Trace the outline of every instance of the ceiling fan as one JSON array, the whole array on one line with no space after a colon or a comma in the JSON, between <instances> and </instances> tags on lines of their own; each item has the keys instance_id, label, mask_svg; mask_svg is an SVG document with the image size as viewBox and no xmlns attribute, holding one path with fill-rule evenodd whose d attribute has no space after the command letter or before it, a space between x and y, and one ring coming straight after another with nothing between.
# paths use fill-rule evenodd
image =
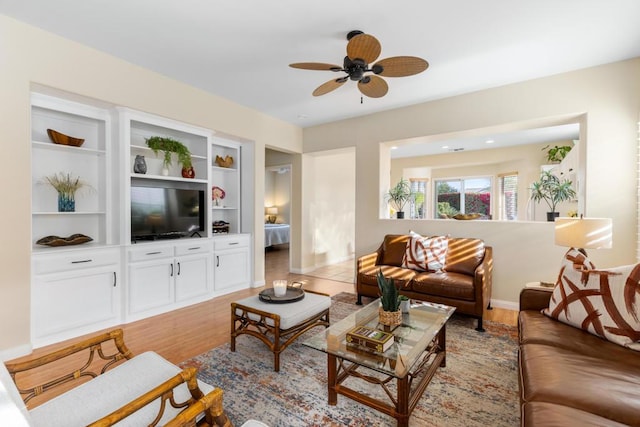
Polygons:
<instances>
[{"instance_id":1,"label":"ceiling fan","mask_svg":"<svg viewBox=\"0 0 640 427\"><path fill-rule=\"evenodd\" d=\"M344 58L342 66L324 63L306 62L289 64L290 67L309 70L315 70L339 72L346 72L346 76L331 80L321 85L313 91L313 96L320 96L328 93L343 85L348 80L357 81L359 90L368 97L377 98L383 97L388 91L388 86L385 80L379 76L390 77L401 77L415 75L427 69L429 65L424 59L411 56L399 56L383 59L370 66L379 57L381 50L380 42L374 37L357 30L347 33L347 54Z\"/></svg>"}]
</instances>

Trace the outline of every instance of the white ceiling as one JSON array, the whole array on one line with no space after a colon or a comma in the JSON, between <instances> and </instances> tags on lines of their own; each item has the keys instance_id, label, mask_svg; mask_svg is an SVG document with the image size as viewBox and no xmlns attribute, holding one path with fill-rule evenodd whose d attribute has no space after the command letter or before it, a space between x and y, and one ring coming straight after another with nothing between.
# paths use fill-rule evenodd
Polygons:
<instances>
[{"instance_id":1,"label":"white ceiling","mask_svg":"<svg viewBox=\"0 0 640 427\"><path fill-rule=\"evenodd\" d=\"M640 0L446 0L352 1L246 0L0 0L1 13L71 39L299 126L304 127L587 67L640 56ZM346 33L355 28L373 35L383 44L381 58L404 55L420 56L430 62L429 70L415 76L388 79L389 93L380 99L365 98L363 104L355 82L348 82L337 90L321 97L310 95L317 86L335 77L332 72L291 69L287 64L295 62L322 62L340 64L346 52Z\"/></svg>"}]
</instances>

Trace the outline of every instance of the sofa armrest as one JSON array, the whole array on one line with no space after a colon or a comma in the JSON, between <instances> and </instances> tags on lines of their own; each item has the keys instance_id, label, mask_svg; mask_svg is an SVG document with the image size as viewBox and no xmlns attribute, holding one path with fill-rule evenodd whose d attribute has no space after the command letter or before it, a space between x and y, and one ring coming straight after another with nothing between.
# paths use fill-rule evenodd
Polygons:
<instances>
[{"instance_id":1,"label":"sofa armrest","mask_svg":"<svg viewBox=\"0 0 640 427\"><path fill-rule=\"evenodd\" d=\"M483 304L482 311L490 304L492 289L492 279L493 265L492 246L485 246L485 253L482 262L479 264L474 273L474 277L475 295L476 301L482 301Z\"/></svg>"},{"instance_id":2,"label":"sofa armrest","mask_svg":"<svg viewBox=\"0 0 640 427\"><path fill-rule=\"evenodd\" d=\"M553 293L548 290L539 289L531 288L525 288L521 290L519 299L520 307L520 311L527 310L532 310L539 311L549 306L549 301Z\"/></svg>"},{"instance_id":3,"label":"sofa armrest","mask_svg":"<svg viewBox=\"0 0 640 427\"><path fill-rule=\"evenodd\" d=\"M186 368L178 374L117 410L89 425L89 427L107 427L117 423L141 409L157 399L161 399L160 412L155 420L160 420L166 407L170 405L175 407L185 406L186 408L164 426L186 426L195 425L196 418L204 413L205 422L210 426L228 427L232 426L222 407L222 389L216 388L205 396L198 386L196 374L196 368ZM173 389L184 383L186 383L192 398L183 404L179 402L174 406L173 397Z\"/></svg>"},{"instance_id":4,"label":"sofa armrest","mask_svg":"<svg viewBox=\"0 0 640 427\"><path fill-rule=\"evenodd\" d=\"M117 329L91 337L85 340L31 360L13 363L6 363L6 367L14 381L25 403L31 399L57 387L84 377L89 377L93 378L104 373L112 366L124 359L131 359L133 355L124 344L123 333L122 329ZM34 385L30 382L30 386L22 389L16 376L22 373L29 376L28 372L74 355L85 350L87 351L87 357L83 365L81 360L72 359L76 367L72 368L65 365L66 372L49 381L39 383ZM112 340L116 350L108 350L102 346ZM99 361L97 367L95 361ZM55 372L61 372L61 368ZM95 372L96 368L100 370Z\"/></svg>"},{"instance_id":5,"label":"sofa armrest","mask_svg":"<svg viewBox=\"0 0 640 427\"><path fill-rule=\"evenodd\" d=\"M357 273L367 268L374 267L377 263L377 261L379 256L379 252L376 252L368 254L362 256L357 259Z\"/></svg>"}]
</instances>

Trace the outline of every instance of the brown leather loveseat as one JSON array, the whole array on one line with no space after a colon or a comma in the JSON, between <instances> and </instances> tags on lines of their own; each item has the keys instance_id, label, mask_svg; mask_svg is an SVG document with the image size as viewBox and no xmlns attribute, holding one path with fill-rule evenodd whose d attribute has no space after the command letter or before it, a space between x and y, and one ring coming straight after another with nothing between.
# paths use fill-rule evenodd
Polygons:
<instances>
[{"instance_id":1,"label":"brown leather loveseat","mask_svg":"<svg viewBox=\"0 0 640 427\"><path fill-rule=\"evenodd\" d=\"M558 321L542 314L541 310L548 307L552 292L535 289L524 289L520 295L519 330L519 364L521 419L521 426L640 426L640 353L591 334L581 329Z\"/></svg>"},{"instance_id":2,"label":"brown leather loveseat","mask_svg":"<svg viewBox=\"0 0 640 427\"><path fill-rule=\"evenodd\" d=\"M477 331L484 331L482 324L484 309L489 307L490 303L492 279L492 248L479 239L471 238L449 238L445 261L441 272L424 272L402 267L402 262L410 235L386 235L382 243L376 252L359 257L357 261L357 272L356 287L358 304L362 304L362 296L377 298L379 294L376 275L380 269L386 278L392 278L402 294L410 298L453 306L457 313L469 315L478 319Z\"/></svg>"}]
</instances>

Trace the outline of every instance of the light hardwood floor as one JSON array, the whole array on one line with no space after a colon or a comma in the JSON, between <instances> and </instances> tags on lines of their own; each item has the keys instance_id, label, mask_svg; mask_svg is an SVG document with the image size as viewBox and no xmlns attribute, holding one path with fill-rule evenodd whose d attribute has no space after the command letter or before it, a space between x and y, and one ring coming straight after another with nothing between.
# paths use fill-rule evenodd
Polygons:
<instances>
[{"instance_id":1,"label":"light hardwood floor","mask_svg":"<svg viewBox=\"0 0 640 427\"><path fill-rule=\"evenodd\" d=\"M230 340L230 302L258 293L264 288L254 288L236 292L188 307L120 326L124 331L125 343L134 354L138 354L152 349L173 363L179 363L225 343ZM274 279L284 279L303 282L304 288L318 291L333 295L343 292L355 293L355 284L289 273L288 251L285 247L266 251L265 272L266 283L270 284ZM512 325L516 324L518 314L514 311L495 308L486 312L485 319ZM14 361L28 360L56 349L80 341L85 336L37 349L30 355Z\"/></svg>"}]
</instances>

